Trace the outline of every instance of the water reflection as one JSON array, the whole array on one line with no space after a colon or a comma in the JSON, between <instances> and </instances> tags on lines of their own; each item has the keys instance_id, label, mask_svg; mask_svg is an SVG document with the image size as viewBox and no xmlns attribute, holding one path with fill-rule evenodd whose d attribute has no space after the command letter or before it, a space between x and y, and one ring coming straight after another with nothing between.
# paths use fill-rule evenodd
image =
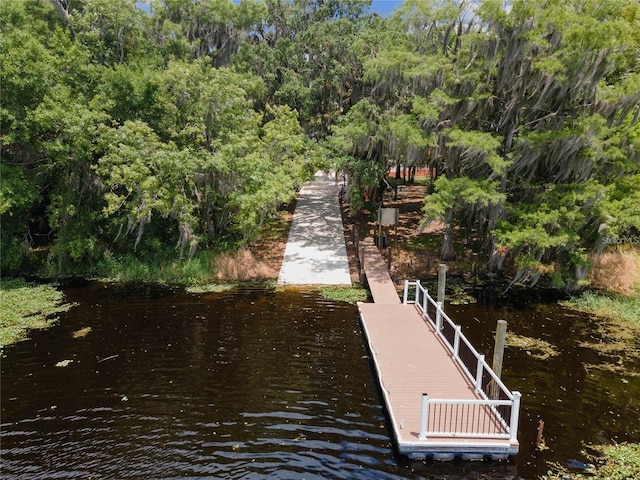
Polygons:
<instances>
[{"instance_id":1,"label":"water reflection","mask_svg":"<svg viewBox=\"0 0 640 480\"><path fill-rule=\"evenodd\" d=\"M559 317L563 312L528 309L496 310L509 321L509 329L546 336L562 349L562 355L551 362L530 361L525 352L508 350L505 367L508 385L525 393L521 426L522 453L511 463L415 463L396 455L354 306L324 301L313 291L283 291L247 287L220 294L196 295L150 286L110 286L95 284L66 290L68 299L81 305L65 314L56 328L34 334L32 340L6 349L2 363L2 439L3 479L84 478L304 478L393 479L533 478L546 470L545 460L576 457L581 441L639 439L638 425L628 425L638 417L638 381L631 377L625 388L595 372L585 372L582 363L593 352L583 352L570 337L584 331L584 317ZM491 352L497 311L477 306L450 308L453 318L465 321L465 332L486 354ZM531 446L540 416L548 423L544 434L552 450L540 453ZM91 327L86 336L74 338L73 332ZM55 366L63 360L71 360L65 368Z\"/></svg>"}]
</instances>

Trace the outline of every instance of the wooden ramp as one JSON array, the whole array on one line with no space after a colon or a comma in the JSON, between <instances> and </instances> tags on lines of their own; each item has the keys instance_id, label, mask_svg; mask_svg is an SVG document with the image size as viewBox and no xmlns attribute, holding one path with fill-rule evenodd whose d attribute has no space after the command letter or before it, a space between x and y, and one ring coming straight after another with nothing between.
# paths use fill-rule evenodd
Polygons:
<instances>
[{"instance_id":1,"label":"wooden ramp","mask_svg":"<svg viewBox=\"0 0 640 480\"><path fill-rule=\"evenodd\" d=\"M502 459L518 453L519 445L516 437L519 409L520 393L508 391L479 354L421 286L419 282L405 282L404 300L412 296L407 293L408 285L416 285L415 293L409 302L402 303L387 272L385 263L377 253L379 262L374 261L375 246L366 252L364 267L374 303L359 303L360 315L399 451L411 458L421 459L427 457L448 461L456 457L467 459L481 459L487 457Z\"/></svg>"},{"instance_id":2,"label":"wooden ramp","mask_svg":"<svg viewBox=\"0 0 640 480\"><path fill-rule=\"evenodd\" d=\"M401 303L396 289L387 269L386 263L377 248L373 243L362 242L361 247L361 264L363 266L367 280L373 299L376 304L388 303L397 304Z\"/></svg>"}]
</instances>

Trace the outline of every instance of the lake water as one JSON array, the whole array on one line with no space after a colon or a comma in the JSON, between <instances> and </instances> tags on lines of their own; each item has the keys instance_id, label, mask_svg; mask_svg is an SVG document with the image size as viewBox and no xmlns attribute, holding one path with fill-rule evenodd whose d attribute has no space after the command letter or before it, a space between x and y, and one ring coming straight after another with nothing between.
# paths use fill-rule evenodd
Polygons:
<instances>
[{"instance_id":1,"label":"lake water","mask_svg":"<svg viewBox=\"0 0 640 480\"><path fill-rule=\"evenodd\" d=\"M583 443L640 442L640 377L586 368L598 360L615 362L579 344L582 337L596 335L589 318L551 304L533 304L515 299L510 302L448 307L448 312L481 351L491 354L496 319L507 319L510 329L524 335L538 335L558 346L561 355L545 361L535 360L523 350L507 348L504 379L507 386L523 393L520 433L521 453L509 462L445 463L413 462L396 454L359 322L356 306L323 300L315 290L276 291L265 287L243 287L219 294L188 294L181 290L144 285L122 286L95 284L64 288L68 300L80 304L63 315L55 328L32 334L32 339L5 349L2 360L2 479L169 479L173 478L292 479L334 478L339 479L529 479L546 472L548 462L579 458ZM545 420L544 437L549 450L538 451L534 445L539 419ZM638 363L625 367L639 370Z\"/></svg>"}]
</instances>

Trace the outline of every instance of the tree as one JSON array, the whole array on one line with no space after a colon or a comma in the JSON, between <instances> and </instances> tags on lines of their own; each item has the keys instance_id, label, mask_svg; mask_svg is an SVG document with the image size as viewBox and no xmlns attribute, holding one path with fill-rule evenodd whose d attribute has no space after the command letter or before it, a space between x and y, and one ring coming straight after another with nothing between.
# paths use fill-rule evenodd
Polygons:
<instances>
[{"instance_id":1,"label":"tree","mask_svg":"<svg viewBox=\"0 0 640 480\"><path fill-rule=\"evenodd\" d=\"M527 231L535 219L530 202L540 202L540 209L553 208L554 203L567 206L585 182L601 186L595 190L606 192L623 177L638 173L638 155L634 131L638 122L640 98L637 57L639 5L632 1L607 1L565 2L555 1L513 2L507 10L501 1L487 0L475 6L461 1L408 1L384 26L401 38L393 42L381 42L372 48L362 50L364 80L371 90L366 104L375 105L377 113L369 121L369 135L351 134L358 147L368 147L366 157L384 163L407 161L426 165L436 172L435 193L425 198L425 222L438 217L448 226L443 241L442 258L452 258L454 225L485 240L489 271L498 272L507 256L524 268L515 276L526 279L531 266L526 252L533 251L545 273L572 286L586 272L584 258L602 247L593 224L616 231L615 222L606 223L607 194L595 195L587 222L567 219L561 211L548 213L580 236L577 242L571 234L557 235L541 224L537 225L555 238L552 242L540 235L540 244L532 251L515 242L518 230ZM335 133L338 145L350 134L349 122L338 121ZM356 117L353 125L366 125ZM578 219L576 211L569 216Z\"/></svg>"},{"instance_id":2,"label":"tree","mask_svg":"<svg viewBox=\"0 0 640 480\"><path fill-rule=\"evenodd\" d=\"M265 3L254 0L243 0L237 3L230 0L217 1L209 0L197 2L185 2L181 0L156 0L151 3L153 14L161 26L160 30L170 34L162 36L163 41L169 42L177 47L180 38L184 38L189 46L192 58L208 58L214 67L227 66L240 47L251 36L262 30L267 11Z\"/></svg>"},{"instance_id":3,"label":"tree","mask_svg":"<svg viewBox=\"0 0 640 480\"><path fill-rule=\"evenodd\" d=\"M192 198L195 191L195 171L203 171L205 164L209 169L217 166L211 157L203 153L192 152L187 149L179 150L174 143L164 143L145 123L138 121L127 121L120 127L114 128L102 127L100 141L105 153L99 161L95 169L104 184L106 206L103 211L105 216L113 218L113 228L118 230L114 237L115 242L122 234L126 235L136 232L133 250L137 249L145 229L156 215L163 219L171 219L176 223L171 236L176 237L181 259L187 246L191 257L194 253L199 241L195 205Z\"/></svg>"}]
</instances>

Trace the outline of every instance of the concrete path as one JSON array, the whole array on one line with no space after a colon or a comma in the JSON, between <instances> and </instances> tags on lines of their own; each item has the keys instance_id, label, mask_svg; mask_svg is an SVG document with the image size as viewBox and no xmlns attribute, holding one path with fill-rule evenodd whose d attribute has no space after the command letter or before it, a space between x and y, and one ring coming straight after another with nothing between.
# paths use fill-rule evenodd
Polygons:
<instances>
[{"instance_id":1,"label":"concrete path","mask_svg":"<svg viewBox=\"0 0 640 480\"><path fill-rule=\"evenodd\" d=\"M341 186L337 184L334 177L317 172L313 180L300 190L278 280L278 285L351 285L351 281L338 196Z\"/></svg>"}]
</instances>

